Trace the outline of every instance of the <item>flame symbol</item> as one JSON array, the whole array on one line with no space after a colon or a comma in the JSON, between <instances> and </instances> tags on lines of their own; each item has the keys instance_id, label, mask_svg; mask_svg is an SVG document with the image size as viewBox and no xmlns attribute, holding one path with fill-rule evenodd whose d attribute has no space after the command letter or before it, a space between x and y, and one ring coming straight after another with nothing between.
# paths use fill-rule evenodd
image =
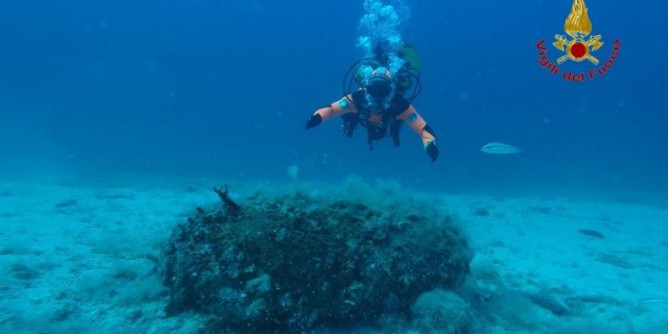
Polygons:
<instances>
[{"instance_id":1,"label":"flame symbol","mask_svg":"<svg viewBox=\"0 0 668 334\"><path fill-rule=\"evenodd\" d=\"M581 38L590 34L592 30L592 25L587 12L588 10L585 5L584 0L574 0L572 5L571 10L566 20L564 25L564 29L566 33L574 38Z\"/></svg>"},{"instance_id":2,"label":"flame symbol","mask_svg":"<svg viewBox=\"0 0 668 334\"><path fill-rule=\"evenodd\" d=\"M600 48L603 44L601 35L591 36L586 41L585 38L592 32L592 24L588 16L588 10L583 0L573 0L571 10L564 24L564 29L567 34L573 38L570 40L565 36L559 34L555 35L556 41L552 44L558 49L567 53L556 60L560 64L569 59L578 62L582 61L586 59L595 64L598 64L598 59L591 55L589 51L594 51Z\"/></svg>"}]
</instances>

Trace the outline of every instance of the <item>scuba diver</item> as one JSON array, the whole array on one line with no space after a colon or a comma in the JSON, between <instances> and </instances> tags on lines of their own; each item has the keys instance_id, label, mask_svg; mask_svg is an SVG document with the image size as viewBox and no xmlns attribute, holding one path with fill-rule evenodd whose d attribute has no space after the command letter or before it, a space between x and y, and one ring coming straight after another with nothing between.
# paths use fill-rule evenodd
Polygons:
<instances>
[{"instance_id":1,"label":"scuba diver","mask_svg":"<svg viewBox=\"0 0 668 334\"><path fill-rule=\"evenodd\" d=\"M305 126L307 130L317 126L333 117L341 116L343 120L342 131L347 137L351 137L358 123L367 129L369 149L373 149L373 142L388 137L392 137L395 148L399 146L399 131L402 124L406 124L420 136L425 150L432 162L436 161L439 155L434 131L420 115L412 104L412 100L418 95L420 90L419 77L420 62L415 49L408 44L394 56L399 58L401 66L394 73L390 70L391 66L396 64L380 45L375 47L373 57L361 60L351 66L344 80L344 97L328 106L319 109L307 119ZM407 98L403 95L413 86L413 95ZM353 91L353 82L357 82L358 89ZM353 77L349 76L351 72L355 73Z\"/></svg>"}]
</instances>

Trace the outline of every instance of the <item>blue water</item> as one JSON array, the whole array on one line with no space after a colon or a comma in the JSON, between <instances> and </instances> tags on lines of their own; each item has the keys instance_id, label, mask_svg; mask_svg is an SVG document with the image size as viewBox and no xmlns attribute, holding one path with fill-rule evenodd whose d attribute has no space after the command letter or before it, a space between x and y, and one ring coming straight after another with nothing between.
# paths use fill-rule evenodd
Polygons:
<instances>
[{"instance_id":1,"label":"blue water","mask_svg":"<svg viewBox=\"0 0 668 334\"><path fill-rule=\"evenodd\" d=\"M543 39L553 62L561 53L550 45L555 34L561 34L572 1L407 1L411 16L401 28L401 37L419 48L423 64L422 93L414 103L437 134L442 157L435 163L430 163L417 136L404 127L401 149L394 149L388 139L369 152L362 128L351 141L339 133L339 119L305 132L302 124L313 111L340 98L344 71L364 54L355 44L363 11L362 1L253 1L249 0L149 1L0 1L0 171L7 173L63 173L94 177L133 174L218 177L251 180L284 180L287 166L299 165L301 179L337 181L353 173L369 179L394 178L412 188L436 191L495 188L510 189L553 189L573 187L597 190L647 190L661 192L668 184L668 160L663 156L668 146L665 52L668 27L664 22L665 3L655 0L611 5L609 1L587 0L594 34L602 34L605 45L594 53L603 62L608 59L615 39L622 41L619 57L606 75L581 83L566 82L538 65L537 42ZM490 141L506 142L524 149L519 155L494 156L481 153L478 148ZM586 62L564 64L562 70L585 71L595 66Z\"/></svg>"}]
</instances>

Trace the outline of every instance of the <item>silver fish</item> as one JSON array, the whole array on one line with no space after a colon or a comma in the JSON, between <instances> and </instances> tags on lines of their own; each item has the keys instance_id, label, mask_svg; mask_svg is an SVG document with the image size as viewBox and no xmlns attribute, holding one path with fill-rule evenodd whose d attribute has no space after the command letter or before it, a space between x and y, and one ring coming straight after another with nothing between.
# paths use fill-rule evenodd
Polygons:
<instances>
[{"instance_id":1,"label":"silver fish","mask_svg":"<svg viewBox=\"0 0 668 334\"><path fill-rule=\"evenodd\" d=\"M522 151L520 148L516 147L504 143L494 142L490 142L492 143L485 144L480 150L485 153L492 154L516 154Z\"/></svg>"}]
</instances>

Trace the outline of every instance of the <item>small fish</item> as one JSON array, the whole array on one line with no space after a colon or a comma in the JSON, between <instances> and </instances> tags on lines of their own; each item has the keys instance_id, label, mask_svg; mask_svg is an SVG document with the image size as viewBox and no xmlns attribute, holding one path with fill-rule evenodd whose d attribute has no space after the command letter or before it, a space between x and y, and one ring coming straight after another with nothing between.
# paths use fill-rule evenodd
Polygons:
<instances>
[{"instance_id":1,"label":"small fish","mask_svg":"<svg viewBox=\"0 0 668 334\"><path fill-rule=\"evenodd\" d=\"M494 142L490 142L492 143L485 144L480 150L485 153L492 154L516 154L521 152L521 149L504 143Z\"/></svg>"}]
</instances>

